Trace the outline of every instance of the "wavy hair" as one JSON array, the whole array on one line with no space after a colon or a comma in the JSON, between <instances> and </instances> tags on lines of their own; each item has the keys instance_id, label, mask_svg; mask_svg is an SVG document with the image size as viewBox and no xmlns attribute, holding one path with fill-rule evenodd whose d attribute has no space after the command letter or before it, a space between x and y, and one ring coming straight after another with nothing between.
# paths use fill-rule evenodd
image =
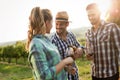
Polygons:
<instances>
[{"instance_id":1,"label":"wavy hair","mask_svg":"<svg viewBox=\"0 0 120 80\"><path fill-rule=\"evenodd\" d=\"M46 29L44 21L44 18L41 11L40 7L34 7L31 11L31 13L29 17L29 25L30 23L28 33L28 37L26 45L26 48L28 51L29 45L33 37L34 36L38 34L43 34L43 36L46 32Z\"/></svg>"}]
</instances>

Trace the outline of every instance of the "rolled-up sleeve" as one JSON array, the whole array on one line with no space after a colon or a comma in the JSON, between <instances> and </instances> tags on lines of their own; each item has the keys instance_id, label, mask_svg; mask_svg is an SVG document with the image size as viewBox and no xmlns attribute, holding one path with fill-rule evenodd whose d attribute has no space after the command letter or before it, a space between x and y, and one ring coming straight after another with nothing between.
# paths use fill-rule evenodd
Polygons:
<instances>
[{"instance_id":1,"label":"rolled-up sleeve","mask_svg":"<svg viewBox=\"0 0 120 80\"><path fill-rule=\"evenodd\" d=\"M40 79L44 80L47 80L52 79L56 77L56 70L55 66L49 67L48 60L47 62L46 56L42 48L38 48L36 46L32 47L32 50L30 51L30 55L31 55L30 59L29 59L32 65L32 66L34 73L35 76L37 80L42 80Z\"/></svg>"}]
</instances>

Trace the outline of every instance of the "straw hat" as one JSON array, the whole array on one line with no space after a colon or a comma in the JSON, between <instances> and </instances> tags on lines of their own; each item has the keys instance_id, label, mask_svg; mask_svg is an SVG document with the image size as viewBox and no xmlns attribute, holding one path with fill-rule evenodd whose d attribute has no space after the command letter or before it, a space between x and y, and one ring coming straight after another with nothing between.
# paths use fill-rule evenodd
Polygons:
<instances>
[{"instance_id":1,"label":"straw hat","mask_svg":"<svg viewBox=\"0 0 120 80\"><path fill-rule=\"evenodd\" d=\"M56 16L56 21L61 21L70 22L68 21L69 17L66 11L61 11L57 13Z\"/></svg>"}]
</instances>

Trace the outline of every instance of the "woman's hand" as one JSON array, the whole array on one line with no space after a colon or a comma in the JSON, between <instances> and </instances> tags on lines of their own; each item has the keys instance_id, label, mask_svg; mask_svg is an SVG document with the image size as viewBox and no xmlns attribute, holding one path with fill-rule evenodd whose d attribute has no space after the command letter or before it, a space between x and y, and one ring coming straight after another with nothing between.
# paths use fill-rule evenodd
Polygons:
<instances>
[{"instance_id":1,"label":"woman's hand","mask_svg":"<svg viewBox=\"0 0 120 80\"><path fill-rule=\"evenodd\" d=\"M76 71L76 67L75 69L72 65L67 65L66 67L65 65L65 70L70 74L75 75Z\"/></svg>"},{"instance_id":2,"label":"woman's hand","mask_svg":"<svg viewBox=\"0 0 120 80\"><path fill-rule=\"evenodd\" d=\"M64 65L72 64L74 61L72 57L68 57L64 59L63 58L63 62L66 64Z\"/></svg>"}]
</instances>

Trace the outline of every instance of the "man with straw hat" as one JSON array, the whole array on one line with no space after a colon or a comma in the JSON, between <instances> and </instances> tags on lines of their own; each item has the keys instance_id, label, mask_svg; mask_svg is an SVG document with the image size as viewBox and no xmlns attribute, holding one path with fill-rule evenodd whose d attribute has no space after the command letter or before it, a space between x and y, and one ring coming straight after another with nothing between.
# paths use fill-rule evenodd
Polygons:
<instances>
[{"instance_id":1,"label":"man with straw hat","mask_svg":"<svg viewBox=\"0 0 120 80\"><path fill-rule=\"evenodd\" d=\"M80 45L76 39L75 35L71 32L69 31L67 31L67 27L69 26L69 17L66 11L61 11L57 13L56 16L55 22L56 26L56 33L52 36L51 40L52 38L52 43L53 43L57 46L60 53L62 59L66 58L67 56L71 56L75 59L80 58L83 52L83 51ZM71 65L73 66L66 66L66 72L68 76L68 80L79 80L78 71L78 69L75 63L75 62ZM73 55L70 55L71 54Z\"/></svg>"}]
</instances>

